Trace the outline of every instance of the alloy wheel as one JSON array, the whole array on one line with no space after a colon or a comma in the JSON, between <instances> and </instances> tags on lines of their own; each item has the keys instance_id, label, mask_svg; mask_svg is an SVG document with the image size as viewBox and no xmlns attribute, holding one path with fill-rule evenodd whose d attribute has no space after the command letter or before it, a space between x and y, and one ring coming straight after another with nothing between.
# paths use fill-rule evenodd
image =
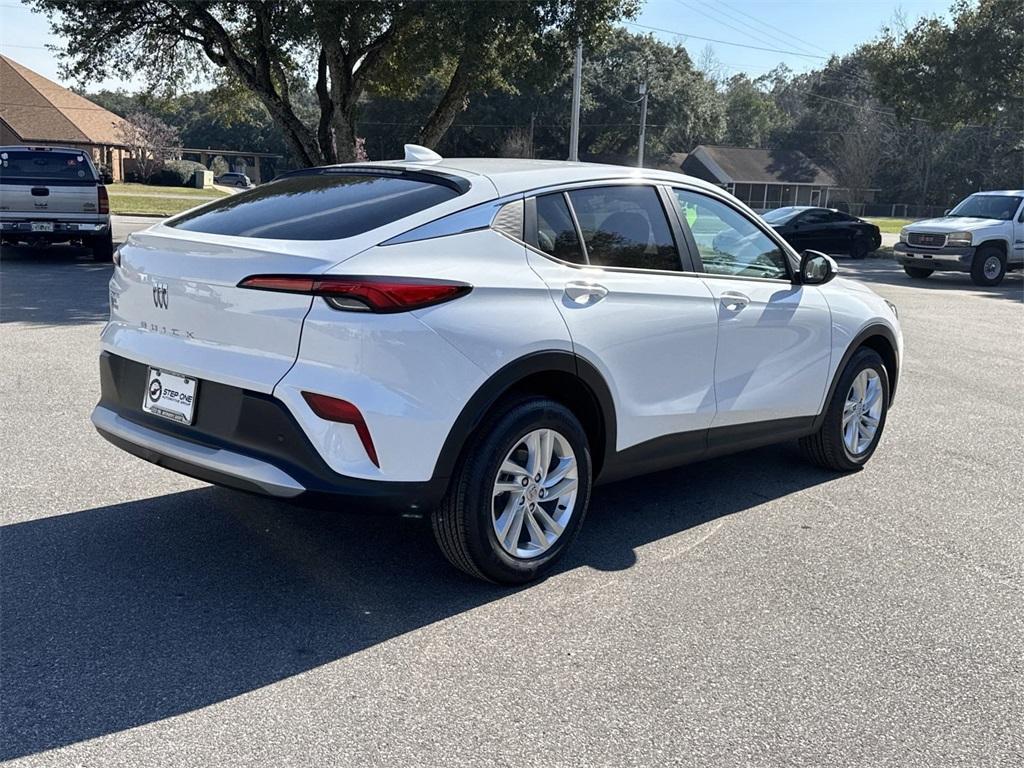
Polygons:
<instances>
[{"instance_id":1,"label":"alloy wheel","mask_svg":"<svg viewBox=\"0 0 1024 768\"><path fill-rule=\"evenodd\" d=\"M857 375L852 384L845 401L842 420L843 437L846 448L853 455L863 454L873 444L881 420L883 404L883 388L879 373L871 368L866 368Z\"/></svg>"},{"instance_id":2,"label":"alloy wheel","mask_svg":"<svg viewBox=\"0 0 1024 768\"><path fill-rule=\"evenodd\" d=\"M498 542L504 551L516 558L527 559L543 554L557 542L568 525L574 511L578 488L578 466L575 454L567 438L553 429L537 429L528 433L518 440L501 463L494 483L492 503L492 523Z\"/></svg>"},{"instance_id":3,"label":"alloy wheel","mask_svg":"<svg viewBox=\"0 0 1024 768\"><path fill-rule=\"evenodd\" d=\"M986 279L991 280L995 280L999 275L1001 271L1001 261L999 257L995 255L987 257L983 266L983 273Z\"/></svg>"}]
</instances>

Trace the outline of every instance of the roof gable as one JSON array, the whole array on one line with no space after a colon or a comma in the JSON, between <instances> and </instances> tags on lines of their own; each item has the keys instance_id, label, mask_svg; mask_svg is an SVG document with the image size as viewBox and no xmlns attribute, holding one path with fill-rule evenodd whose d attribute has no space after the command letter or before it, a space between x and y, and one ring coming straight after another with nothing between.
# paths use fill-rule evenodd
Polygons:
<instances>
[{"instance_id":1,"label":"roof gable","mask_svg":"<svg viewBox=\"0 0 1024 768\"><path fill-rule=\"evenodd\" d=\"M124 121L120 117L4 56L0 56L0 117L24 141L54 141L121 145L122 141L118 134L118 126Z\"/></svg>"},{"instance_id":2,"label":"roof gable","mask_svg":"<svg viewBox=\"0 0 1024 768\"><path fill-rule=\"evenodd\" d=\"M795 150L762 149L701 145L689 155L698 159L716 175L720 183L766 183L811 184L822 186L836 186L836 181L831 175L800 152Z\"/></svg>"}]
</instances>

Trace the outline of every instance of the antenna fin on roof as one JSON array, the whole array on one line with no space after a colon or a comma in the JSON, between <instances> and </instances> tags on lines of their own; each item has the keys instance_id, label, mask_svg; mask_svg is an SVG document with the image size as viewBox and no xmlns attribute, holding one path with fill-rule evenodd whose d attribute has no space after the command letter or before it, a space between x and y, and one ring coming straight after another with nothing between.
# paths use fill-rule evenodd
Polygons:
<instances>
[{"instance_id":1,"label":"antenna fin on roof","mask_svg":"<svg viewBox=\"0 0 1024 768\"><path fill-rule=\"evenodd\" d=\"M405 154L404 161L415 161L422 162L443 160L442 156L427 148L419 145L411 144L405 144L404 147Z\"/></svg>"}]
</instances>

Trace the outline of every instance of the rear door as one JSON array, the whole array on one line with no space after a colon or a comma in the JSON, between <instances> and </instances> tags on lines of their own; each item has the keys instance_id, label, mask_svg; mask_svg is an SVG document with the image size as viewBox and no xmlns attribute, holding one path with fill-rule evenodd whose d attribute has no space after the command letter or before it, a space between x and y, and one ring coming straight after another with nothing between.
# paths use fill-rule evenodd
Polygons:
<instances>
[{"instance_id":1,"label":"rear door","mask_svg":"<svg viewBox=\"0 0 1024 768\"><path fill-rule=\"evenodd\" d=\"M527 237L535 249L528 254L530 265L546 282L567 326L576 352L598 367L612 391L616 409L616 449L621 451L669 434L690 433L694 450L703 450L706 430L715 414L713 378L717 325L715 303L705 283L691 271L684 272L677 240L682 234L666 215L664 194L656 186L640 185L594 186L547 194L528 202Z\"/></svg>"},{"instance_id":2,"label":"rear door","mask_svg":"<svg viewBox=\"0 0 1024 768\"><path fill-rule=\"evenodd\" d=\"M672 192L680 207L696 211L701 226L721 232L716 238L690 240L705 273L703 280L714 297L718 324L718 343L714 374L717 409L713 427L765 422L817 415L823 402L831 351L831 313L818 288L794 284L791 279L791 266L782 248L751 218L725 201L702 192L678 188Z\"/></svg>"}]
</instances>

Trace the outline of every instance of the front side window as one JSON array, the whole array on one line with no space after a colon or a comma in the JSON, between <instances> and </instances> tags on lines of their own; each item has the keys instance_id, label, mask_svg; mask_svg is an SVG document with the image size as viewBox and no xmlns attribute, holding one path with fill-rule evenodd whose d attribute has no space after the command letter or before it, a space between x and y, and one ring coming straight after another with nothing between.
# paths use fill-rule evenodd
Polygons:
<instances>
[{"instance_id":1,"label":"front side window","mask_svg":"<svg viewBox=\"0 0 1024 768\"><path fill-rule=\"evenodd\" d=\"M562 193L556 193L538 197L536 201L537 225L537 246L544 252L556 258L573 263L586 263L579 240L568 206Z\"/></svg>"},{"instance_id":2,"label":"front side window","mask_svg":"<svg viewBox=\"0 0 1024 768\"><path fill-rule=\"evenodd\" d=\"M681 271L679 256L665 213L655 188L641 185L587 188L571 191L569 197L582 232L589 263L596 266L618 267L670 271Z\"/></svg>"},{"instance_id":3,"label":"front side window","mask_svg":"<svg viewBox=\"0 0 1024 768\"><path fill-rule=\"evenodd\" d=\"M782 249L752 222L732 208L710 197L685 190L675 189L674 193L679 205L683 220L690 228L706 272L712 274L774 279L788 279L786 256Z\"/></svg>"},{"instance_id":4,"label":"front side window","mask_svg":"<svg viewBox=\"0 0 1024 768\"><path fill-rule=\"evenodd\" d=\"M447 185L415 177L398 175L390 176L350 172L314 173L288 176L248 191L224 198L178 217L170 222L170 226L189 231L256 238L303 240L330 240L351 237L391 223L457 197L460 193Z\"/></svg>"}]
</instances>

